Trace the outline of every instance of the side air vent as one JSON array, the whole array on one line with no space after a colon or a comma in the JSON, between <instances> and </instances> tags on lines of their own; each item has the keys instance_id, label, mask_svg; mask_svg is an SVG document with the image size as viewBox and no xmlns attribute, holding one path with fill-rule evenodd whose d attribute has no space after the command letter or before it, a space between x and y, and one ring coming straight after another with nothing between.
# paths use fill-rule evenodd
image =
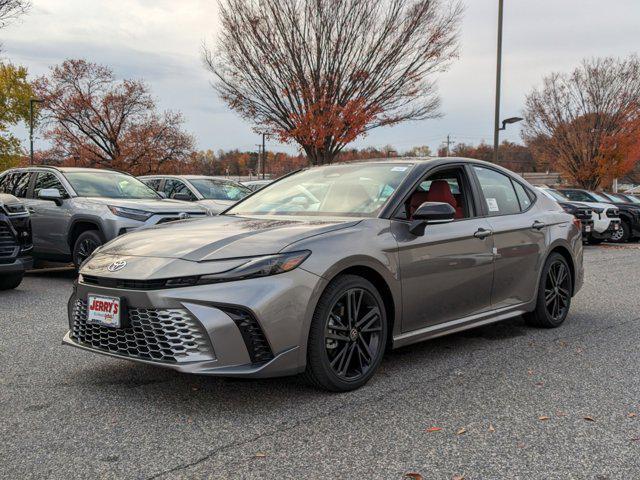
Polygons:
<instances>
[{"instance_id":1,"label":"side air vent","mask_svg":"<svg viewBox=\"0 0 640 480\"><path fill-rule=\"evenodd\" d=\"M239 308L225 307L217 307L228 315L236 324L240 331L250 356L252 363L263 363L272 360L274 357L272 350L264 333L258 322L250 312Z\"/></svg>"}]
</instances>

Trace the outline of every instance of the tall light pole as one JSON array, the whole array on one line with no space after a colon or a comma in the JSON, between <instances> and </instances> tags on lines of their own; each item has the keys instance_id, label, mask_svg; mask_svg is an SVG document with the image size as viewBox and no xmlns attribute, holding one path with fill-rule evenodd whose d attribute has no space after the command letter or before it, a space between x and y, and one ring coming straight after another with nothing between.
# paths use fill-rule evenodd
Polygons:
<instances>
[{"instance_id":1,"label":"tall light pole","mask_svg":"<svg viewBox=\"0 0 640 480\"><path fill-rule=\"evenodd\" d=\"M44 101L36 98L30 98L29 103L30 110L29 108L30 128L29 132L30 146L30 165L33 165L34 159L33 137L34 123L34 103L41 103Z\"/></svg>"},{"instance_id":2,"label":"tall light pole","mask_svg":"<svg viewBox=\"0 0 640 480\"><path fill-rule=\"evenodd\" d=\"M501 74L502 41L503 21L503 12L504 0L499 0L498 25L497 52L496 90L495 97L495 111L494 134L494 163L498 163L499 130L500 106Z\"/></svg>"}]
</instances>

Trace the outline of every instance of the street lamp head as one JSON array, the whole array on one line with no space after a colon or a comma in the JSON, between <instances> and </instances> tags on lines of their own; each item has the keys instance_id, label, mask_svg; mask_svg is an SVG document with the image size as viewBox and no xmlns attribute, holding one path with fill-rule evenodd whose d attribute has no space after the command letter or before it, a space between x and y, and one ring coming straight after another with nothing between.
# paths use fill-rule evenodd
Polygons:
<instances>
[{"instance_id":1,"label":"street lamp head","mask_svg":"<svg viewBox=\"0 0 640 480\"><path fill-rule=\"evenodd\" d=\"M519 122L523 120L523 118L519 117L509 117L511 118L504 119L502 122L503 126L507 124L511 124Z\"/></svg>"}]
</instances>

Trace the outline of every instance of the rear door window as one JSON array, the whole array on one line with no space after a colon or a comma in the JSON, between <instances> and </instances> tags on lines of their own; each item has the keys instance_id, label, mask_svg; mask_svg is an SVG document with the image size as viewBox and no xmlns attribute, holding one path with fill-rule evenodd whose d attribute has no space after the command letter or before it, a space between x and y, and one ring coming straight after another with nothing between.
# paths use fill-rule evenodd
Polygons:
<instances>
[{"instance_id":1,"label":"rear door window","mask_svg":"<svg viewBox=\"0 0 640 480\"><path fill-rule=\"evenodd\" d=\"M12 194L19 198L25 198L27 195L29 184L31 177L31 172L19 172L21 173L16 173L17 177L14 181L14 186Z\"/></svg>"},{"instance_id":2,"label":"rear door window","mask_svg":"<svg viewBox=\"0 0 640 480\"><path fill-rule=\"evenodd\" d=\"M156 191L159 191L160 183L161 183L161 179L141 179L141 181L151 188Z\"/></svg>"},{"instance_id":3,"label":"rear door window","mask_svg":"<svg viewBox=\"0 0 640 480\"><path fill-rule=\"evenodd\" d=\"M513 184L510 178L506 175L491 169L483 167L473 166L474 170L476 174L485 199L487 209L489 216L496 216L520 213L520 203Z\"/></svg>"},{"instance_id":4,"label":"rear door window","mask_svg":"<svg viewBox=\"0 0 640 480\"><path fill-rule=\"evenodd\" d=\"M184 182L176 179L166 179L164 186L164 192L167 198L174 198L178 194L188 195L191 201L195 201L196 199L195 195L189 189Z\"/></svg>"}]
</instances>

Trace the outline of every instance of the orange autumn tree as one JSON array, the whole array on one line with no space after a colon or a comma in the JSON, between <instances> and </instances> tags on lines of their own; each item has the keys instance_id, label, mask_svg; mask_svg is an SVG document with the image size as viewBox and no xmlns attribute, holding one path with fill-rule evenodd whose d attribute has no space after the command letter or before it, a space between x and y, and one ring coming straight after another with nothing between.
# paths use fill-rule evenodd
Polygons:
<instances>
[{"instance_id":1,"label":"orange autumn tree","mask_svg":"<svg viewBox=\"0 0 640 480\"><path fill-rule=\"evenodd\" d=\"M282 141L298 144L313 164L329 163L352 141L377 127L439 116L439 98L435 90L435 75L446 68L457 52L457 34L462 8L456 0L297 0L222 0L220 4L221 29L215 50L204 49L204 60L215 78L215 87L223 100L244 118L257 125L257 131L277 136Z\"/></svg>"},{"instance_id":2,"label":"orange autumn tree","mask_svg":"<svg viewBox=\"0 0 640 480\"><path fill-rule=\"evenodd\" d=\"M181 114L172 112L158 112L148 86L144 82L136 80L117 80L110 68L82 60L68 60L52 68L49 76L43 76L36 81L36 93L43 100L41 121L45 129L44 135L51 143L51 149L45 155L51 161L68 165L118 169L137 174L154 173L175 169L188 160L193 150L194 139L182 130L183 120Z\"/></svg>"},{"instance_id":3,"label":"orange autumn tree","mask_svg":"<svg viewBox=\"0 0 640 480\"><path fill-rule=\"evenodd\" d=\"M586 60L570 74L555 73L545 78L542 88L535 90L527 96L525 104L523 138L539 160L550 168L561 172L568 180L585 188L596 189L631 170L638 159L633 154L638 136L637 124L638 108L640 104L640 57L633 55L625 59L605 58Z\"/></svg>"}]
</instances>

